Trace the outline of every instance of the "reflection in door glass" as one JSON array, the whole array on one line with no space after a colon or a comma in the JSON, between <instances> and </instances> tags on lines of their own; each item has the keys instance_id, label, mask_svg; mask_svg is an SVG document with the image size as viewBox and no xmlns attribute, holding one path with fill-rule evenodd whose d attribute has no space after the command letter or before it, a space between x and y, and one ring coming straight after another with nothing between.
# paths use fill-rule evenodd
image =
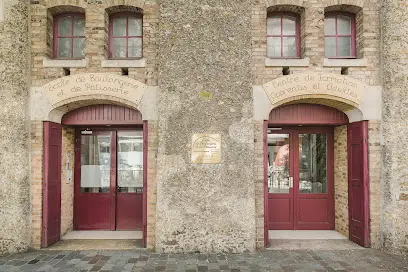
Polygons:
<instances>
[{"instance_id":1,"label":"reflection in door glass","mask_svg":"<svg viewBox=\"0 0 408 272\"><path fill-rule=\"evenodd\" d=\"M142 193L143 189L143 136L142 131L125 131L123 132L118 132L118 143L117 147L118 153L118 192L127 193Z\"/></svg>"},{"instance_id":2,"label":"reflection in door glass","mask_svg":"<svg viewBox=\"0 0 408 272\"><path fill-rule=\"evenodd\" d=\"M299 187L300 193L327 193L327 149L326 134L299 134Z\"/></svg>"},{"instance_id":3,"label":"reflection in door glass","mask_svg":"<svg viewBox=\"0 0 408 272\"><path fill-rule=\"evenodd\" d=\"M108 135L82 135L81 138L81 192L88 193L98 193L109 192L110 182L111 149L110 143L112 138Z\"/></svg>"},{"instance_id":4,"label":"reflection in door glass","mask_svg":"<svg viewBox=\"0 0 408 272\"><path fill-rule=\"evenodd\" d=\"M289 163L289 134L268 134L268 189L269 193L289 193L290 186L289 181L290 172Z\"/></svg>"}]
</instances>

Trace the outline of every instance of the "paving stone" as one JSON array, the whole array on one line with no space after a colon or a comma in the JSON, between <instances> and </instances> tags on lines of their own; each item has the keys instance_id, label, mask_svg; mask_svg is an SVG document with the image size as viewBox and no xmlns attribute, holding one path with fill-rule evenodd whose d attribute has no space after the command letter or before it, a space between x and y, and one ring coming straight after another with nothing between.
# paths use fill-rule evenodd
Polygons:
<instances>
[{"instance_id":1,"label":"paving stone","mask_svg":"<svg viewBox=\"0 0 408 272\"><path fill-rule=\"evenodd\" d=\"M152 253L148 251L139 252L134 250L122 251L107 251L53 252L43 251L4 256L0 257L0 271L61 271L65 272L92 271L100 271L173 272L218 272L222 271L235 272L261 272L265 271L288 272L300 271L304 272L331 271L335 272L348 271L365 271L404 272L408 271L408 256L401 256L393 255L372 249L361 249L357 250L302 250L266 251L253 253L233 254L176 254Z\"/></svg>"}]
</instances>

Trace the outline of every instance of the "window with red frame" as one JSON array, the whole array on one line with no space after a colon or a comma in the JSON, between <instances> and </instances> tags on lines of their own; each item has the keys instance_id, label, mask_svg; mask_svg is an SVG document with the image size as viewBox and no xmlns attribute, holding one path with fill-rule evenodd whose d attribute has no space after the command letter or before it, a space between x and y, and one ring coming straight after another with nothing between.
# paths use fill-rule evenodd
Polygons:
<instances>
[{"instance_id":1,"label":"window with red frame","mask_svg":"<svg viewBox=\"0 0 408 272\"><path fill-rule=\"evenodd\" d=\"M267 56L270 58L300 58L300 28L299 17L295 15L289 14L269 14L267 20Z\"/></svg>"},{"instance_id":2,"label":"window with red frame","mask_svg":"<svg viewBox=\"0 0 408 272\"><path fill-rule=\"evenodd\" d=\"M350 14L338 13L334 13L330 14L326 14L324 23L325 45L325 57L330 58L355 58L355 51L356 46L355 37L355 19L354 15Z\"/></svg>"},{"instance_id":3,"label":"window with red frame","mask_svg":"<svg viewBox=\"0 0 408 272\"><path fill-rule=\"evenodd\" d=\"M54 58L77 58L79 59L84 58L85 38L84 32L85 24L85 16L82 14L62 14L64 15L59 15L54 18Z\"/></svg>"},{"instance_id":4,"label":"window with red frame","mask_svg":"<svg viewBox=\"0 0 408 272\"><path fill-rule=\"evenodd\" d=\"M130 14L118 14L111 16L110 21L110 45L109 50L111 59L133 59L142 58L142 14L128 13Z\"/></svg>"}]
</instances>

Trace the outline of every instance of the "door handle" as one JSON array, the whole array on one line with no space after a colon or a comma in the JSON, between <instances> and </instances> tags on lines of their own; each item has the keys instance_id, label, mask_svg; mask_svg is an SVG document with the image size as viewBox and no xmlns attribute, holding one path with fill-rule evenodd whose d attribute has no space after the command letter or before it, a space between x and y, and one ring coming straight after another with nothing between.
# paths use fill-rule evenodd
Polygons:
<instances>
[{"instance_id":1,"label":"door handle","mask_svg":"<svg viewBox=\"0 0 408 272\"><path fill-rule=\"evenodd\" d=\"M289 177L289 187L292 188L293 188L293 177Z\"/></svg>"}]
</instances>

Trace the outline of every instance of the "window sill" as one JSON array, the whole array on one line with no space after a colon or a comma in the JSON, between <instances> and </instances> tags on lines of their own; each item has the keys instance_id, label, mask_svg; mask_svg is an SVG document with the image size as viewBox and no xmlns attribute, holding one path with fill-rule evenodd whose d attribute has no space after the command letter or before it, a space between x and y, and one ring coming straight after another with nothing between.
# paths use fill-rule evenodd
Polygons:
<instances>
[{"instance_id":1,"label":"window sill","mask_svg":"<svg viewBox=\"0 0 408 272\"><path fill-rule=\"evenodd\" d=\"M364 58L360 59L336 59L324 58L324 62L323 66L326 67L366 67L367 65L367 59Z\"/></svg>"},{"instance_id":2,"label":"window sill","mask_svg":"<svg viewBox=\"0 0 408 272\"><path fill-rule=\"evenodd\" d=\"M87 58L83 59L50 59L46 57L46 58L43 59L43 67L46 68L86 68L88 65L88 60Z\"/></svg>"},{"instance_id":3,"label":"window sill","mask_svg":"<svg viewBox=\"0 0 408 272\"><path fill-rule=\"evenodd\" d=\"M146 59L144 58L140 59L124 60L102 60L101 65L102 67L107 68L141 68L146 67Z\"/></svg>"},{"instance_id":4,"label":"window sill","mask_svg":"<svg viewBox=\"0 0 408 272\"><path fill-rule=\"evenodd\" d=\"M308 67L309 65L309 58L289 59L276 59L266 58L265 61L265 66L268 67Z\"/></svg>"}]
</instances>

